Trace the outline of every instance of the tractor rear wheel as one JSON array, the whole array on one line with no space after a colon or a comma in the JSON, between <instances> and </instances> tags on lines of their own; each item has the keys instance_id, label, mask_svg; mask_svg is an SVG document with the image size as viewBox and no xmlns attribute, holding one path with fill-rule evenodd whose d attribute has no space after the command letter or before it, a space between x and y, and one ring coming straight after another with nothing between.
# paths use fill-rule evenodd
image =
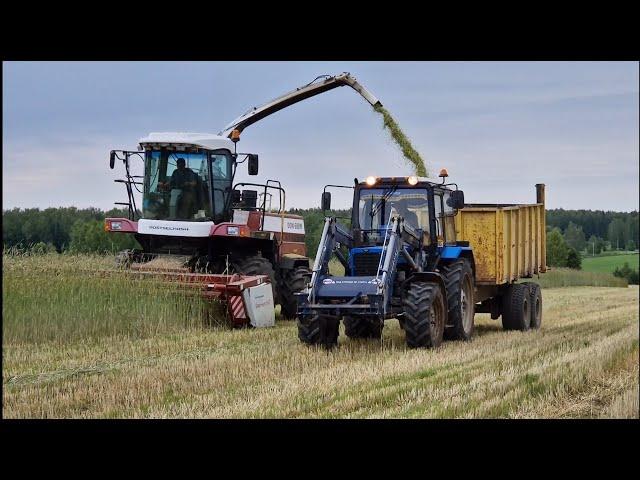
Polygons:
<instances>
[{"instance_id":1,"label":"tractor rear wheel","mask_svg":"<svg viewBox=\"0 0 640 480\"><path fill-rule=\"evenodd\" d=\"M530 301L530 293L528 285L520 284L511 284L503 300L502 324L504 330L515 330L524 331L529 330L531 324Z\"/></svg>"},{"instance_id":2,"label":"tractor rear wheel","mask_svg":"<svg viewBox=\"0 0 640 480\"><path fill-rule=\"evenodd\" d=\"M444 332L444 338L449 339L458 339L466 341L470 340L472 336L474 328L475 301L474 294L475 290L472 267L467 259L459 259L447 265L442 267L446 286L448 309L448 324Z\"/></svg>"},{"instance_id":3,"label":"tractor rear wheel","mask_svg":"<svg viewBox=\"0 0 640 480\"><path fill-rule=\"evenodd\" d=\"M531 320L530 325L531 329L539 329L541 325L542 317L542 298L541 289L538 283L532 282L523 282L523 285L527 285L529 289L530 293L530 306Z\"/></svg>"},{"instance_id":4,"label":"tractor rear wheel","mask_svg":"<svg viewBox=\"0 0 640 480\"><path fill-rule=\"evenodd\" d=\"M380 339L382 335L383 322L376 318L369 318L345 316L343 320L345 328L345 334L350 338L367 338Z\"/></svg>"},{"instance_id":5,"label":"tractor rear wheel","mask_svg":"<svg viewBox=\"0 0 640 480\"><path fill-rule=\"evenodd\" d=\"M248 275L265 275L269 276L271 282L274 304L277 302L276 275L273 266L269 260L265 258L259 253L253 253L253 254L240 257L240 255L231 259L231 268L233 272Z\"/></svg>"},{"instance_id":6,"label":"tractor rear wheel","mask_svg":"<svg viewBox=\"0 0 640 480\"><path fill-rule=\"evenodd\" d=\"M446 304L440 287L437 283L423 282L414 282L410 286L403 300L404 308L404 327L407 346L411 348L425 347L430 348L438 347L442 342L446 316Z\"/></svg>"},{"instance_id":7,"label":"tractor rear wheel","mask_svg":"<svg viewBox=\"0 0 640 480\"><path fill-rule=\"evenodd\" d=\"M311 272L307 266L299 266L292 269L288 269L283 271L279 285L281 312L282 317L286 319L295 319L297 310L297 300L295 293L305 289L307 282L308 274Z\"/></svg>"},{"instance_id":8,"label":"tractor rear wheel","mask_svg":"<svg viewBox=\"0 0 640 480\"><path fill-rule=\"evenodd\" d=\"M298 317L298 334L300 341L308 345L321 345L326 348L331 348L337 345L337 341L339 333L339 318L335 316L316 314Z\"/></svg>"}]
</instances>

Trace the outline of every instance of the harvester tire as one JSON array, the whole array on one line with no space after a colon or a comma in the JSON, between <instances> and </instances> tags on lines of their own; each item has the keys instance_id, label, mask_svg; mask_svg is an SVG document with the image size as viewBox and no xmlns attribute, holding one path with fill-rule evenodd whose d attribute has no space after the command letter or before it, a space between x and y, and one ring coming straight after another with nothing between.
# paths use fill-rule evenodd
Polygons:
<instances>
[{"instance_id":1,"label":"harvester tire","mask_svg":"<svg viewBox=\"0 0 640 480\"><path fill-rule=\"evenodd\" d=\"M345 316L343 320L346 336L353 339L362 338L380 339L382 335L383 322L376 318L371 319L358 317Z\"/></svg>"},{"instance_id":2,"label":"harvester tire","mask_svg":"<svg viewBox=\"0 0 640 480\"><path fill-rule=\"evenodd\" d=\"M438 347L442 343L446 317L446 304L440 287L437 283L425 282L414 282L410 286L403 299L404 311L404 327L407 346L412 349L421 347L432 348Z\"/></svg>"},{"instance_id":3,"label":"harvester tire","mask_svg":"<svg viewBox=\"0 0 640 480\"><path fill-rule=\"evenodd\" d=\"M282 317L286 319L292 319L296 318L297 306L297 301L295 293L305 289L310 271L307 266L299 266L292 269L288 269L283 272L279 286L281 310Z\"/></svg>"},{"instance_id":4,"label":"harvester tire","mask_svg":"<svg viewBox=\"0 0 640 480\"><path fill-rule=\"evenodd\" d=\"M530 293L530 310L531 316L530 329L539 329L541 325L542 319L542 298L541 289L538 283L532 282L523 282L522 284L528 286Z\"/></svg>"},{"instance_id":5,"label":"harvester tire","mask_svg":"<svg viewBox=\"0 0 640 480\"><path fill-rule=\"evenodd\" d=\"M512 330L525 331L530 329L531 319L530 307L531 303L530 293L528 285L514 283L510 285L506 294L503 299L502 325L504 330Z\"/></svg>"},{"instance_id":6,"label":"harvester tire","mask_svg":"<svg viewBox=\"0 0 640 480\"><path fill-rule=\"evenodd\" d=\"M269 260L264 257L259 253L240 257L231 258L231 267L234 272L246 275L268 275L271 281L274 304L277 302L276 276L273 266Z\"/></svg>"},{"instance_id":7,"label":"harvester tire","mask_svg":"<svg viewBox=\"0 0 640 480\"><path fill-rule=\"evenodd\" d=\"M339 318L335 316L315 314L298 318L298 334L300 341L308 345L320 345L328 349L334 347L337 343L339 332Z\"/></svg>"},{"instance_id":8,"label":"harvester tire","mask_svg":"<svg viewBox=\"0 0 640 480\"><path fill-rule=\"evenodd\" d=\"M475 300L475 289L473 271L469 262L467 259L458 259L449 264L442 267L446 287L448 310L448 324L444 331L444 339L461 340L467 341L471 340L474 328Z\"/></svg>"}]
</instances>

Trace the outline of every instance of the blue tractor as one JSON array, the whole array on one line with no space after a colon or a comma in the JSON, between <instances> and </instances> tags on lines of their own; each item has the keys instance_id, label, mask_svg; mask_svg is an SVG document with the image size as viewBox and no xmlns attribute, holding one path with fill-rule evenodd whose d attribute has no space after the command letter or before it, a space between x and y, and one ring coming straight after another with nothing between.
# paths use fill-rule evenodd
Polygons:
<instances>
[{"instance_id":1,"label":"blue tractor","mask_svg":"<svg viewBox=\"0 0 640 480\"><path fill-rule=\"evenodd\" d=\"M456 241L455 216L464 205L464 193L454 184L444 184L447 174L445 169L440 173L442 184L415 177L368 177L365 182L354 181L354 192L351 225L349 229L332 217L326 217L312 272L306 289L296 294L299 339L305 344L331 347L337 344L340 319L344 323L346 335L351 338L380 338L385 319L397 318L406 335L407 347L438 347L444 338L469 340L473 334L475 299L475 265L473 251L467 242ZM345 269L345 276L330 275L329 262L335 256ZM322 196L322 211L330 210L331 195L326 186Z\"/></svg>"}]
</instances>

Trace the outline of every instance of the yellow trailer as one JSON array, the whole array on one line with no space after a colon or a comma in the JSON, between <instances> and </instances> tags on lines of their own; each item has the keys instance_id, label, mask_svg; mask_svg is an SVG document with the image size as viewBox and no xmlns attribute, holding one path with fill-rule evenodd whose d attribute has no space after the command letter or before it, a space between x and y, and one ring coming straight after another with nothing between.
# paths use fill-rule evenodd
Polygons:
<instances>
[{"instance_id":1,"label":"yellow trailer","mask_svg":"<svg viewBox=\"0 0 640 480\"><path fill-rule=\"evenodd\" d=\"M455 217L456 237L458 241L468 242L473 251L475 271L475 290L474 294L475 312L482 313L490 313L493 320L503 316L503 326L508 329L518 329L539 328L541 320L542 298L539 285L533 282L523 282L523 285L513 285L517 280L531 277L546 272L546 231L545 208L545 184L536 184L536 204L465 204ZM522 321L530 316L531 322Z\"/></svg>"},{"instance_id":2,"label":"yellow trailer","mask_svg":"<svg viewBox=\"0 0 640 480\"><path fill-rule=\"evenodd\" d=\"M456 218L456 240L468 241L473 250L475 262L476 285L501 285L511 283L521 278L529 278L546 270L545 184L536 184L536 204L465 204L464 208L458 211Z\"/></svg>"}]
</instances>

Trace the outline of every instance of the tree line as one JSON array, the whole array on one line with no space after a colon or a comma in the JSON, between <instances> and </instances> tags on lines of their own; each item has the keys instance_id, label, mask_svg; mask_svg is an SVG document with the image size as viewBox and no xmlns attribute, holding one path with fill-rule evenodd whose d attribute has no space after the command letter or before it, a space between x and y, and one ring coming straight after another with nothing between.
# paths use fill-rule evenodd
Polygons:
<instances>
[{"instance_id":1,"label":"tree line","mask_svg":"<svg viewBox=\"0 0 640 480\"><path fill-rule=\"evenodd\" d=\"M109 253L139 246L131 235L106 233L103 228L105 217L127 217L127 210L114 208L106 212L96 208L59 207L41 210L37 208L3 210L3 248L36 248L42 251L63 251ZM552 209L546 212L548 253L548 264L554 266L575 266L581 252L598 253L604 250L624 249L635 250L639 244L638 212L607 212L601 211ZM317 249L325 218L321 208L291 209L290 213L301 215L305 219L306 244L309 255L313 256ZM350 209L329 212L332 216L343 217L339 220L349 227L350 221Z\"/></svg>"}]
</instances>

